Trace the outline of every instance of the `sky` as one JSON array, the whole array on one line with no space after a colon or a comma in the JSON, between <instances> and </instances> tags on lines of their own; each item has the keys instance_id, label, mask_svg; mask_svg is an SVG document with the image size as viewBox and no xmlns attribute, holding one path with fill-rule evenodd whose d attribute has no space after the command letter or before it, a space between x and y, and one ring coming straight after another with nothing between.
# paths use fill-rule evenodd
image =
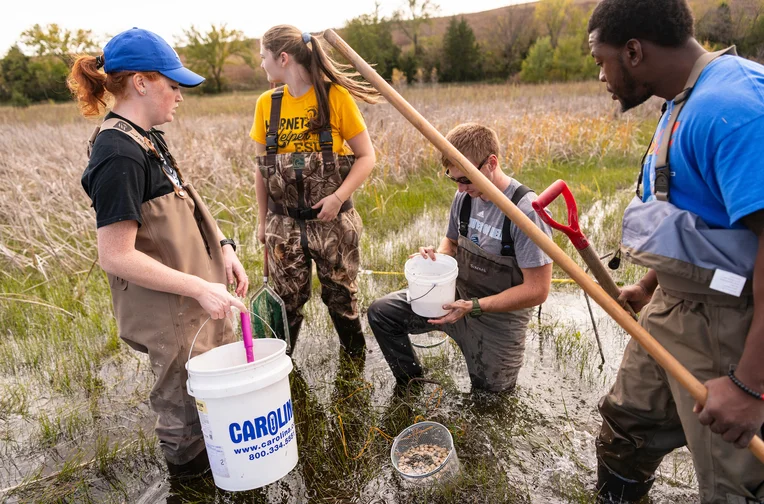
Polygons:
<instances>
[{"instance_id":1,"label":"sky","mask_svg":"<svg viewBox=\"0 0 764 504\"><path fill-rule=\"evenodd\" d=\"M229 28L241 30L248 37L259 38L269 27L279 24L291 24L303 30L315 32L330 28L342 27L346 21L359 15L373 12L376 0L292 0L283 2L270 0L133 0L125 2L111 1L73 3L60 0L29 0L15 3L12 10L6 7L0 19L0 56L4 56L8 49L15 44L22 32L35 24L45 25L53 23L70 30L89 29L103 44L111 36L135 26L155 32L174 45L184 29L194 25L202 32L212 24L226 23ZM434 0L440 7L439 16L488 10L515 3L522 3L530 0ZM379 0L381 14L388 16L403 4L405 0Z\"/></svg>"}]
</instances>

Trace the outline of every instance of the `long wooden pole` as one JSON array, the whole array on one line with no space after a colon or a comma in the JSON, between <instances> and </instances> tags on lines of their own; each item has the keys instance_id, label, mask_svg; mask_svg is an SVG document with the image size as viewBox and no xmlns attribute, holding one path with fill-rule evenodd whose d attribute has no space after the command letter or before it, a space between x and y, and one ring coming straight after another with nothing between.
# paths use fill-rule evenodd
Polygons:
<instances>
[{"instance_id":1,"label":"long wooden pole","mask_svg":"<svg viewBox=\"0 0 764 504\"><path fill-rule=\"evenodd\" d=\"M707 388L699 381L643 328L580 267L521 211L436 129L393 88L339 36L332 30L326 30L323 35L326 40L349 61L358 72L370 83L415 127L439 150L472 181L474 185L538 246L548 255L623 328L675 379L701 404L705 404L707 396ZM755 435L748 447L756 457L764 463L764 441Z\"/></svg>"}]
</instances>

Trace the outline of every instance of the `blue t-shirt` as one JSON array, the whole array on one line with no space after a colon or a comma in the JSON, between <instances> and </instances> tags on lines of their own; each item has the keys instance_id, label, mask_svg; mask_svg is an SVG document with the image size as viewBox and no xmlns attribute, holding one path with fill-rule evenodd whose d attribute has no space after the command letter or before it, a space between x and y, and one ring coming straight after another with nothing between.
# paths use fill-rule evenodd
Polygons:
<instances>
[{"instance_id":1,"label":"blue t-shirt","mask_svg":"<svg viewBox=\"0 0 764 504\"><path fill-rule=\"evenodd\" d=\"M674 127L669 149L670 187L669 201L680 208L698 214L711 228L744 228L740 219L764 208L764 66L736 56L722 56L707 66L682 110ZM645 160L643 180L643 202L654 200L655 165L660 144L669 116L675 108L673 101L669 101Z\"/></svg>"}]
</instances>

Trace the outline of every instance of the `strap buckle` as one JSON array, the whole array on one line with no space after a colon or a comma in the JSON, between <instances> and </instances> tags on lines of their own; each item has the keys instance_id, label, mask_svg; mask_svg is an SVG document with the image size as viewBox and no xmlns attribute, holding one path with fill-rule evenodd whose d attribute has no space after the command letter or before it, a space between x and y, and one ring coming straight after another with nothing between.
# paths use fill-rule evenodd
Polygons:
<instances>
[{"instance_id":1,"label":"strap buckle","mask_svg":"<svg viewBox=\"0 0 764 504\"><path fill-rule=\"evenodd\" d=\"M288 208L287 212L290 217L296 220L312 220L316 219L319 212L317 210L310 208Z\"/></svg>"},{"instance_id":2,"label":"strap buckle","mask_svg":"<svg viewBox=\"0 0 764 504\"><path fill-rule=\"evenodd\" d=\"M267 135L266 136L266 148L267 152L271 153L275 153L277 151L278 147L277 139L277 135L273 135L269 134Z\"/></svg>"},{"instance_id":3,"label":"strap buckle","mask_svg":"<svg viewBox=\"0 0 764 504\"><path fill-rule=\"evenodd\" d=\"M668 164L667 165L656 169L654 187L654 195L657 200L667 202L669 197L670 185L670 170Z\"/></svg>"},{"instance_id":4,"label":"strap buckle","mask_svg":"<svg viewBox=\"0 0 764 504\"><path fill-rule=\"evenodd\" d=\"M319 145L321 146L322 150L328 147L330 150L333 146L333 139L331 133L331 131L327 130L320 130L318 136L319 134Z\"/></svg>"},{"instance_id":5,"label":"strap buckle","mask_svg":"<svg viewBox=\"0 0 764 504\"><path fill-rule=\"evenodd\" d=\"M327 129L319 131L318 135L319 137L319 144L321 149L323 162L325 167L330 170L334 170L336 165L333 153L333 141L331 131Z\"/></svg>"}]
</instances>

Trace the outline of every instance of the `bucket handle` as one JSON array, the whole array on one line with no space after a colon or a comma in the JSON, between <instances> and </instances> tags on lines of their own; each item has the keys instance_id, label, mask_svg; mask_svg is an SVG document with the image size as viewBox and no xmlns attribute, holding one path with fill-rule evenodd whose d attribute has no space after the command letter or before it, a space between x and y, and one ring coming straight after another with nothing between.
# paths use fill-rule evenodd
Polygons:
<instances>
[{"instance_id":1,"label":"bucket handle","mask_svg":"<svg viewBox=\"0 0 764 504\"><path fill-rule=\"evenodd\" d=\"M208 317L198 330L192 342L189 352L186 364L186 366L191 359L191 355L196 341L204 326L211 320L211 316ZM259 319L272 333L276 338L276 334L272 327L261 317L250 310L246 310L246 312L255 317Z\"/></svg>"},{"instance_id":2,"label":"bucket handle","mask_svg":"<svg viewBox=\"0 0 764 504\"><path fill-rule=\"evenodd\" d=\"M420 300L426 296L440 284L434 283L428 291L424 294L423 295L413 299L411 298L410 297L410 291L408 290L406 291L407 301L409 304L414 301Z\"/></svg>"}]
</instances>

